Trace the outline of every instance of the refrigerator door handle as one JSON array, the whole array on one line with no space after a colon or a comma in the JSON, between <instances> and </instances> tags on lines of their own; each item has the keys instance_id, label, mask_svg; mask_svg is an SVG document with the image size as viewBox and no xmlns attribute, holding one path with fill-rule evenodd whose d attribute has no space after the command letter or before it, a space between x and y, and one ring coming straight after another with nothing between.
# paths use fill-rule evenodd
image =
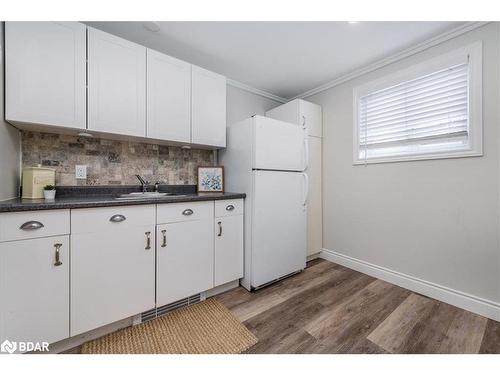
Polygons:
<instances>
[{"instance_id":1,"label":"refrigerator door handle","mask_svg":"<svg viewBox=\"0 0 500 375\"><path fill-rule=\"evenodd\" d=\"M306 206L308 201L309 187L309 178L306 172L301 174L304 176L304 182L305 186L303 190L304 192L303 202L303 206Z\"/></svg>"}]
</instances>

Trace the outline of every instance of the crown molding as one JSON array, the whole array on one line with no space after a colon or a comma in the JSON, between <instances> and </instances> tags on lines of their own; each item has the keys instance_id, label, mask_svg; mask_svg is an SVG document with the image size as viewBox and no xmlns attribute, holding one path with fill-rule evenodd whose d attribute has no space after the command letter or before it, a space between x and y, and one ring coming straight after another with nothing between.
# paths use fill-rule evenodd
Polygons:
<instances>
[{"instance_id":1,"label":"crown molding","mask_svg":"<svg viewBox=\"0 0 500 375\"><path fill-rule=\"evenodd\" d=\"M244 90L257 95L268 98L281 103L285 103L289 101L289 100L273 94L253 87L235 80L227 78L226 82L227 82L228 85Z\"/></svg>"},{"instance_id":2,"label":"crown molding","mask_svg":"<svg viewBox=\"0 0 500 375\"><path fill-rule=\"evenodd\" d=\"M335 79L287 100L290 101L298 98L302 99L327 90L331 88L368 73L423 51L478 28L486 25L491 22L467 22L465 24L434 37L395 54L341 76Z\"/></svg>"}]
</instances>

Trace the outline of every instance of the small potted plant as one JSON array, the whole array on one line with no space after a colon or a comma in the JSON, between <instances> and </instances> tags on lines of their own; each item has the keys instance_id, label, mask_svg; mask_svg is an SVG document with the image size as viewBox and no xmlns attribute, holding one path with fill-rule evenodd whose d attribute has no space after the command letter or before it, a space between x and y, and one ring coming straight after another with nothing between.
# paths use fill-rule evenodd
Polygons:
<instances>
[{"instance_id":1,"label":"small potted plant","mask_svg":"<svg viewBox=\"0 0 500 375\"><path fill-rule=\"evenodd\" d=\"M54 185L48 185L44 186L44 196L45 200L53 200L55 199L56 189Z\"/></svg>"}]
</instances>

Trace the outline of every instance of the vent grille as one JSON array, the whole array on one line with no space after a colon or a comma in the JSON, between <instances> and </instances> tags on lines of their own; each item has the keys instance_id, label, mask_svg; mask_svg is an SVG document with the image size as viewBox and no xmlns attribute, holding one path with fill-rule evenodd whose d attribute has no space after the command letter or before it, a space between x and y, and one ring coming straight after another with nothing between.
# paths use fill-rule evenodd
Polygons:
<instances>
[{"instance_id":1,"label":"vent grille","mask_svg":"<svg viewBox=\"0 0 500 375\"><path fill-rule=\"evenodd\" d=\"M201 293L179 300L169 304L152 309L142 313L141 316L141 322L145 322L156 318L183 307L189 306L200 302L204 299Z\"/></svg>"}]
</instances>

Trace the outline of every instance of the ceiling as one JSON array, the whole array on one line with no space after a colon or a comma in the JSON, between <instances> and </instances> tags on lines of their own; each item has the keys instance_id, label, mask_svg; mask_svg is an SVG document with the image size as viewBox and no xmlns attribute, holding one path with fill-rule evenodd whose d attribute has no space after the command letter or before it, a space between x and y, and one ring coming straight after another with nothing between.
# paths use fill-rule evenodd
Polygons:
<instances>
[{"instance_id":1,"label":"ceiling","mask_svg":"<svg viewBox=\"0 0 500 375\"><path fill-rule=\"evenodd\" d=\"M224 75L229 78L284 98L291 98L354 70L393 54L461 25L461 22L361 22L357 23L339 22L156 22L160 30L156 32L147 31L143 22L85 22L89 25Z\"/></svg>"}]
</instances>

